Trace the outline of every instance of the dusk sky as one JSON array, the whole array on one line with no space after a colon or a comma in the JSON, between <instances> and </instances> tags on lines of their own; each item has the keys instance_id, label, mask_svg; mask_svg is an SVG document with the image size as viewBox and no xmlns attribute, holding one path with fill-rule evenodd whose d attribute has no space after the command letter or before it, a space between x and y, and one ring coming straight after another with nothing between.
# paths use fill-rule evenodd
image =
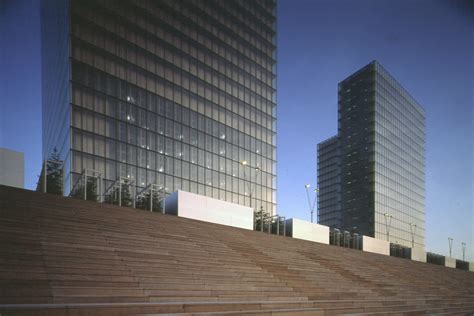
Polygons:
<instances>
[{"instance_id":1,"label":"dusk sky","mask_svg":"<svg viewBox=\"0 0 474 316\"><path fill-rule=\"evenodd\" d=\"M278 211L281 215L309 220L310 216L304 187L306 183L316 186L316 144L337 133L337 83L376 58L426 110L426 250L448 255L448 237L454 238L453 255L461 259L461 241L467 242L466 259L474 261L474 230L473 199L474 159L473 154L474 116L474 1L399 0L393 1L314 0L310 1L280 0L278 6L278 188L277 196ZM0 0L0 139L0 147L25 152L25 184L27 189L34 189L41 166L41 86L39 0Z\"/></svg>"}]
</instances>

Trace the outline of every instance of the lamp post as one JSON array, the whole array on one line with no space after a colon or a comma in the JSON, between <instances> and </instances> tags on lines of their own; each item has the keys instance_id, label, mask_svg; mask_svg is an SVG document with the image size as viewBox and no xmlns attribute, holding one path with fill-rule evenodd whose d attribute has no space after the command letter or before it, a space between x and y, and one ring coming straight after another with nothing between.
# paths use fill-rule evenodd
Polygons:
<instances>
[{"instance_id":1,"label":"lamp post","mask_svg":"<svg viewBox=\"0 0 474 316\"><path fill-rule=\"evenodd\" d=\"M314 190L315 194L315 202L313 204L313 212L316 205L317 217L317 221L319 224L319 207L317 207L316 202L316 200L319 201L319 194L320 190L319 188L315 188Z\"/></svg>"},{"instance_id":2,"label":"lamp post","mask_svg":"<svg viewBox=\"0 0 474 316\"><path fill-rule=\"evenodd\" d=\"M414 243L415 233L417 225L413 223L410 223L410 227L412 244L412 248L414 248Z\"/></svg>"},{"instance_id":3,"label":"lamp post","mask_svg":"<svg viewBox=\"0 0 474 316\"><path fill-rule=\"evenodd\" d=\"M449 256L452 257L452 248L453 238L449 237L448 236L449 251Z\"/></svg>"},{"instance_id":4,"label":"lamp post","mask_svg":"<svg viewBox=\"0 0 474 316\"><path fill-rule=\"evenodd\" d=\"M310 210L311 218L311 223L313 223L313 217L314 209L316 204L317 196L318 198L319 189L317 188L314 189L315 194L316 194L312 203L311 202L310 196L309 193L310 184L306 184L305 187L306 192L307 196L308 204Z\"/></svg>"},{"instance_id":5,"label":"lamp post","mask_svg":"<svg viewBox=\"0 0 474 316\"><path fill-rule=\"evenodd\" d=\"M387 213L385 213L384 216L385 217L386 231L387 241L389 241L390 237L389 231L390 229L392 217L393 216Z\"/></svg>"},{"instance_id":6,"label":"lamp post","mask_svg":"<svg viewBox=\"0 0 474 316\"><path fill-rule=\"evenodd\" d=\"M465 261L465 254L466 244L465 242L461 242L462 247L463 261Z\"/></svg>"}]
</instances>

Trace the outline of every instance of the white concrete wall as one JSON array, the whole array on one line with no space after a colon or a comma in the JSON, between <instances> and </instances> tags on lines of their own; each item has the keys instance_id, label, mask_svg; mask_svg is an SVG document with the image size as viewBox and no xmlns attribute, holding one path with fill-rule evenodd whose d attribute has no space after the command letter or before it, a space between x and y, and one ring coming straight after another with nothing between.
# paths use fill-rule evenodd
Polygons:
<instances>
[{"instance_id":1,"label":"white concrete wall","mask_svg":"<svg viewBox=\"0 0 474 316\"><path fill-rule=\"evenodd\" d=\"M426 263L427 262L427 258L426 253L422 248L416 248L416 247L411 249L411 259L415 261L424 262Z\"/></svg>"},{"instance_id":2,"label":"white concrete wall","mask_svg":"<svg viewBox=\"0 0 474 316\"><path fill-rule=\"evenodd\" d=\"M470 271L474 272L474 262L469 262L469 271Z\"/></svg>"},{"instance_id":3,"label":"white concrete wall","mask_svg":"<svg viewBox=\"0 0 474 316\"><path fill-rule=\"evenodd\" d=\"M456 259L448 257L445 257L445 266L448 267L452 268L456 268Z\"/></svg>"},{"instance_id":4,"label":"white concrete wall","mask_svg":"<svg viewBox=\"0 0 474 316\"><path fill-rule=\"evenodd\" d=\"M382 240L366 236L362 236L362 250L364 251L381 254L386 255L390 255L390 246L389 242Z\"/></svg>"},{"instance_id":5,"label":"white concrete wall","mask_svg":"<svg viewBox=\"0 0 474 316\"><path fill-rule=\"evenodd\" d=\"M320 243L329 244L329 228L330 227L302 220L292 218L287 220L286 221L287 228L291 231L293 238L307 240Z\"/></svg>"},{"instance_id":6,"label":"white concrete wall","mask_svg":"<svg viewBox=\"0 0 474 316\"><path fill-rule=\"evenodd\" d=\"M9 150L5 148L0 148L0 185L4 185L21 188L24 188L24 154L20 152Z\"/></svg>"},{"instance_id":7,"label":"white concrete wall","mask_svg":"<svg viewBox=\"0 0 474 316\"><path fill-rule=\"evenodd\" d=\"M196 194L191 193L179 190L173 193L168 197L166 199L166 213L188 218L219 224L252 230L253 230L253 209L248 207L219 200Z\"/></svg>"}]
</instances>

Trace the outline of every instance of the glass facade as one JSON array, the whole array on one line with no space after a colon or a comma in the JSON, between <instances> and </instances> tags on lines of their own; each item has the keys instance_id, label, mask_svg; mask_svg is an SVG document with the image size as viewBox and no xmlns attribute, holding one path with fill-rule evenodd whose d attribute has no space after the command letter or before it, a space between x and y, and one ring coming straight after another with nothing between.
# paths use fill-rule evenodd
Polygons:
<instances>
[{"instance_id":1,"label":"glass facade","mask_svg":"<svg viewBox=\"0 0 474 316\"><path fill-rule=\"evenodd\" d=\"M66 175L65 180L69 187L70 179L70 108L69 106L71 97L70 90L69 44L69 34L70 30L69 13L69 5L68 1L42 1L41 6L41 30L42 86L42 151L43 159L49 159L55 148L60 156L61 159L65 161L65 171ZM58 25L64 26L59 29Z\"/></svg>"},{"instance_id":2,"label":"glass facade","mask_svg":"<svg viewBox=\"0 0 474 316\"><path fill-rule=\"evenodd\" d=\"M385 240L389 238L390 242L411 247L413 233L415 246L425 247L425 173L425 119L424 110L407 92L378 62L374 61L349 77L339 84L339 120L338 135L340 160L339 171L341 176L331 181L341 180L341 208L342 222L341 229L352 231ZM320 181L320 198L324 201L325 197L326 182ZM321 223L329 225L333 223L323 218Z\"/></svg>"},{"instance_id":3,"label":"glass facade","mask_svg":"<svg viewBox=\"0 0 474 316\"><path fill-rule=\"evenodd\" d=\"M70 1L70 101L60 106L69 108L70 120L71 184L85 168L101 172L106 187L119 177L130 178L140 189L154 183L172 192L179 189L243 205L275 211L276 199L276 129L275 2L266 0L258 1L124 1L106 0L96 1ZM248 164L244 166L240 162L245 160Z\"/></svg>"},{"instance_id":4,"label":"glass facade","mask_svg":"<svg viewBox=\"0 0 474 316\"><path fill-rule=\"evenodd\" d=\"M340 164L340 153L339 138L336 136L318 144L318 180L319 196L318 203L319 217L318 222L322 223L332 228L338 228L342 227L341 200Z\"/></svg>"}]
</instances>

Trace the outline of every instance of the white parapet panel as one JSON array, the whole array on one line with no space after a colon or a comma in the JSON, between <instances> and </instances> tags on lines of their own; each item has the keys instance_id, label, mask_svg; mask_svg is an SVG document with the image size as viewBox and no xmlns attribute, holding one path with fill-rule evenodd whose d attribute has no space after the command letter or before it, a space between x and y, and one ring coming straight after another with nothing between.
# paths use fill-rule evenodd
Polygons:
<instances>
[{"instance_id":1,"label":"white parapet panel","mask_svg":"<svg viewBox=\"0 0 474 316\"><path fill-rule=\"evenodd\" d=\"M21 188L24 188L24 155L22 152L18 152L4 148L0 148L0 185L4 185Z\"/></svg>"},{"instance_id":2,"label":"white parapet panel","mask_svg":"<svg viewBox=\"0 0 474 316\"><path fill-rule=\"evenodd\" d=\"M286 223L288 235L292 236L294 238L312 241L327 244L329 244L329 228L330 227L306 221L293 218L291 218L285 221Z\"/></svg>"},{"instance_id":3,"label":"white parapet panel","mask_svg":"<svg viewBox=\"0 0 474 316\"><path fill-rule=\"evenodd\" d=\"M382 240L366 236L362 236L362 250L368 252L376 253L386 255L390 255L390 246L389 242Z\"/></svg>"},{"instance_id":4,"label":"white parapet panel","mask_svg":"<svg viewBox=\"0 0 474 316\"><path fill-rule=\"evenodd\" d=\"M445 257L445 266L448 267L452 268L456 268L456 259L449 257Z\"/></svg>"},{"instance_id":5,"label":"white parapet panel","mask_svg":"<svg viewBox=\"0 0 474 316\"><path fill-rule=\"evenodd\" d=\"M427 256L425 251L421 248L414 247L416 248L411 248L411 259L415 261L424 262L426 263L427 261Z\"/></svg>"},{"instance_id":6,"label":"white parapet panel","mask_svg":"<svg viewBox=\"0 0 474 316\"><path fill-rule=\"evenodd\" d=\"M469 271L470 271L474 272L474 262L469 262Z\"/></svg>"},{"instance_id":7,"label":"white parapet panel","mask_svg":"<svg viewBox=\"0 0 474 316\"><path fill-rule=\"evenodd\" d=\"M253 210L252 208L239 205L184 191L179 190L166 197L165 204L166 213L175 215L182 217L235 227L253 230Z\"/></svg>"}]
</instances>

